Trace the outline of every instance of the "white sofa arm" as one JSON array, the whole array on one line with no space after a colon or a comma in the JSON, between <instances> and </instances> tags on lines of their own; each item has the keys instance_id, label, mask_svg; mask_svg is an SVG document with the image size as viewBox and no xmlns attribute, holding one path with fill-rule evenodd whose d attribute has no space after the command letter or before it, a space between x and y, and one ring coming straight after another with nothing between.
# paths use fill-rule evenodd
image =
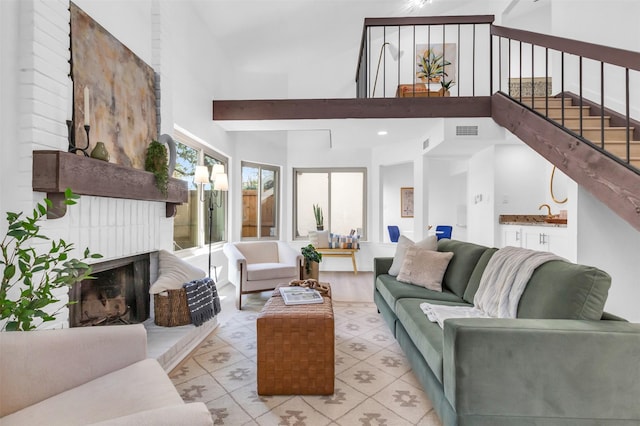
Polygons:
<instances>
[{"instance_id":1,"label":"white sofa arm","mask_svg":"<svg viewBox=\"0 0 640 426\"><path fill-rule=\"evenodd\" d=\"M246 278L247 258L241 253L233 243L226 243L223 247L223 252L227 258L229 267L228 276L229 281L233 283L237 287L239 286L241 278L241 272L243 272Z\"/></svg>"},{"instance_id":2,"label":"white sofa arm","mask_svg":"<svg viewBox=\"0 0 640 426\"><path fill-rule=\"evenodd\" d=\"M102 376L125 367L146 358L146 332L142 324L131 325L78 328L20 332L0 332L0 413L0 417L4 416Z\"/></svg>"},{"instance_id":3,"label":"white sofa arm","mask_svg":"<svg viewBox=\"0 0 640 426\"><path fill-rule=\"evenodd\" d=\"M284 264L291 265L296 265L296 267L300 267L303 261L303 257L301 253L292 248L288 243L282 241L278 241L278 254L279 262Z\"/></svg>"},{"instance_id":4,"label":"white sofa arm","mask_svg":"<svg viewBox=\"0 0 640 426\"><path fill-rule=\"evenodd\" d=\"M212 417L205 404L200 402L181 405L170 406L157 409L144 411L121 417L97 423L91 424L94 426L164 426L185 425L204 426L213 425Z\"/></svg>"}]
</instances>

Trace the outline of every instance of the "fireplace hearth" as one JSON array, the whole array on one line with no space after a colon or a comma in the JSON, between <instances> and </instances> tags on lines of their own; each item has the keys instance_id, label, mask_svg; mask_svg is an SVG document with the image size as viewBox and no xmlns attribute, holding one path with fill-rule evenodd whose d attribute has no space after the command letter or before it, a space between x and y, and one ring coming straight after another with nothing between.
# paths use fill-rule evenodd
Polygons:
<instances>
[{"instance_id":1,"label":"fireplace hearth","mask_svg":"<svg viewBox=\"0 0 640 426\"><path fill-rule=\"evenodd\" d=\"M149 318L150 297L148 292L150 276L150 254L138 255L111 260L92 265L92 275L95 279L85 280L73 286L69 293L70 305L69 326L74 327L139 323Z\"/></svg>"}]
</instances>

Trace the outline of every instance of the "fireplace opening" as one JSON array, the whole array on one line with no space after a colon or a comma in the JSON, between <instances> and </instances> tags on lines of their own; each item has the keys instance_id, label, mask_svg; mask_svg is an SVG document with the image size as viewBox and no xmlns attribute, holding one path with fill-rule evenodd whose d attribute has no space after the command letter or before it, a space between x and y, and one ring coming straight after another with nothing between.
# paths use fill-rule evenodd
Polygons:
<instances>
[{"instance_id":1,"label":"fireplace opening","mask_svg":"<svg viewBox=\"0 0 640 426\"><path fill-rule=\"evenodd\" d=\"M93 279L84 280L74 285L70 292L70 314L69 319L70 327L128 324L144 322L149 316L149 271L150 259L149 254L145 254L107 261L92 265L92 273Z\"/></svg>"}]
</instances>

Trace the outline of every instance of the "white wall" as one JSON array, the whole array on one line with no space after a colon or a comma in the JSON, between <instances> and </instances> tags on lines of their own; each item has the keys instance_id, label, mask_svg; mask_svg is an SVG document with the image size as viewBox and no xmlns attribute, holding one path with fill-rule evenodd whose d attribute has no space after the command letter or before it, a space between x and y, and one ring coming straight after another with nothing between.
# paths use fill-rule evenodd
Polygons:
<instances>
[{"instance_id":1,"label":"white wall","mask_svg":"<svg viewBox=\"0 0 640 426\"><path fill-rule=\"evenodd\" d=\"M495 237L495 229L497 225L496 217L494 211L494 186L495 176L494 161L495 151L494 147L489 147L472 156L469 161L469 165L467 179L467 212L468 216L467 231L467 235L468 241L489 246L493 246Z\"/></svg>"},{"instance_id":2,"label":"white wall","mask_svg":"<svg viewBox=\"0 0 640 426\"><path fill-rule=\"evenodd\" d=\"M381 234L383 236L382 241L386 243L390 242L387 226L392 225L398 226L402 235L414 240L414 217L402 217L401 213L400 192L401 188L406 187L414 187L413 174L413 163L409 162L408 163L385 166L381 167L379 186L381 187L382 197L381 205L382 209Z\"/></svg>"},{"instance_id":3,"label":"white wall","mask_svg":"<svg viewBox=\"0 0 640 426\"><path fill-rule=\"evenodd\" d=\"M463 206L466 210L467 196L467 177L466 173L458 173L457 160L435 159L428 159L427 174L425 183L428 187L428 211L427 220L429 225L433 226L432 233L437 225L453 225L452 238L457 240L466 241L466 228L459 226L466 224L466 216L463 223L459 223L458 216L459 209Z\"/></svg>"},{"instance_id":4,"label":"white wall","mask_svg":"<svg viewBox=\"0 0 640 426\"><path fill-rule=\"evenodd\" d=\"M605 308L609 312L619 315L633 322L640 322L640 310L635 302L640 299L640 264L638 257L640 250L640 233L613 213L598 200L582 188L577 193L579 207L577 220L578 228L578 263L595 266L609 273L612 278L612 284Z\"/></svg>"}]
</instances>

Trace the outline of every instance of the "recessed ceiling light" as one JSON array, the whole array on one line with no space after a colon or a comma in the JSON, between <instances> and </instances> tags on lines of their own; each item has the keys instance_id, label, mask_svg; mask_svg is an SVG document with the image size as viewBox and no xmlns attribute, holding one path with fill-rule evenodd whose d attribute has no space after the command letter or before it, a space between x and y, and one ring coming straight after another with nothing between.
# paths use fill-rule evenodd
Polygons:
<instances>
[{"instance_id":1,"label":"recessed ceiling light","mask_svg":"<svg viewBox=\"0 0 640 426\"><path fill-rule=\"evenodd\" d=\"M377 134L380 136L383 136L388 134L389 133L385 130L381 130L380 132L379 130Z\"/></svg>"}]
</instances>

